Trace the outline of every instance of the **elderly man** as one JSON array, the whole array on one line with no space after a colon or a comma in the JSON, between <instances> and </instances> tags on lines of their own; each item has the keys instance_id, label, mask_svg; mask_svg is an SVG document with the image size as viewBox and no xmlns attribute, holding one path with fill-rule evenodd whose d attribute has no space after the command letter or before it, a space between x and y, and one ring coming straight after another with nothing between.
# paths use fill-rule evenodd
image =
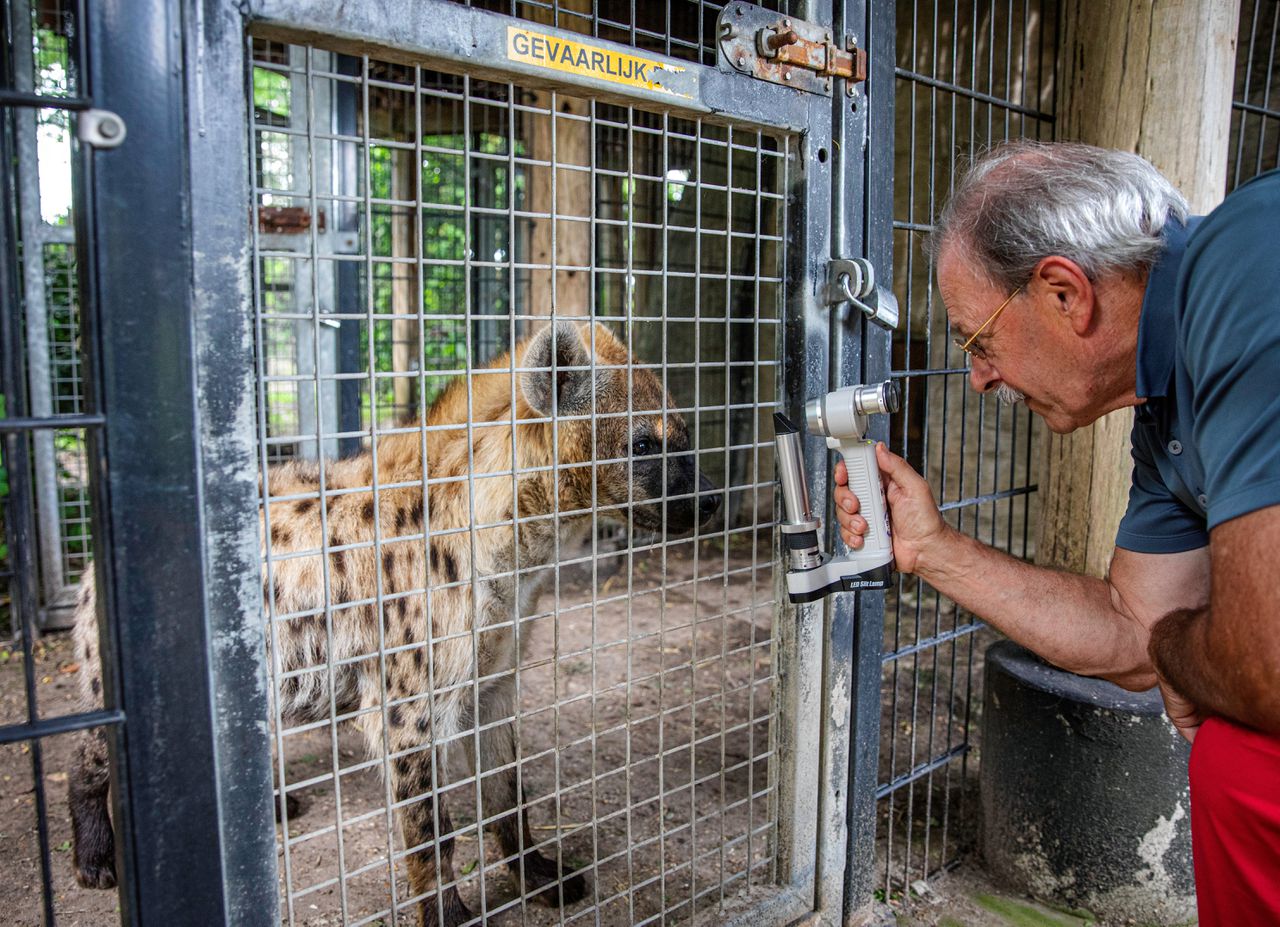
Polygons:
<instances>
[{"instance_id":1,"label":"elderly man","mask_svg":"<svg viewBox=\"0 0 1280 927\"><path fill-rule=\"evenodd\" d=\"M1000 146L979 161L956 189L931 240L940 290L957 343L969 355L972 388L1026 404L1056 433L1070 432L1122 407L1135 406L1132 488L1106 580L1030 566L962 534L945 524L925 480L881 445L877 451L891 514L896 566L916 575L1049 662L1138 691L1159 683L1170 719L1193 744L1190 766L1193 850L1201 927L1280 924L1280 258L1280 172L1265 174L1238 189L1206 218L1188 218L1186 203L1169 182L1138 156L1081 145L1021 143ZM866 529L841 463L836 469L836 506L845 543L858 548Z\"/></svg>"}]
</instances>

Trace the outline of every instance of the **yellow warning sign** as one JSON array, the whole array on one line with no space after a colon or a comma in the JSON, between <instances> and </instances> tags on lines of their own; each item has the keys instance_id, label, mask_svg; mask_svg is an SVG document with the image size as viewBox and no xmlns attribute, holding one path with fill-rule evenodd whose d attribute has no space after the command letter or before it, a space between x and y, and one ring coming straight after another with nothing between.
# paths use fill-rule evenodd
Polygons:
<instances>
[{"instance_id":1,"label":"yellow warning sign","mask_svg":"<svg viewBox=\"0 0 1280 927\"><path fill-rule=\"evenodd\" d=\"M664 75L685 71L682 66L640 57L564 38L512 26L507 27L507 55L509 60L586 77L590 77L658 92L682 96L664 85Z\"/></svg>"}]
</instances>

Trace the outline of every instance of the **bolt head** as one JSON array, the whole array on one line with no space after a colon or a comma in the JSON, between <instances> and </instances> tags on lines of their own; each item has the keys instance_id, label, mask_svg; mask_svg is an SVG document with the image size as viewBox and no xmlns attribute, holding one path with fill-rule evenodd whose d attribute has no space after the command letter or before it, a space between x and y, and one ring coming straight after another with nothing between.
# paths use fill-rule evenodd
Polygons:
<instances>
[{"instance_id":1,"label":"bolt head","mask_svg":"<svg viewBox=\"0 0 1280 927\"><path fill-rule=\"evenodd\" d=\"M119 133L119 126L113 119L102 119L99 123L98 128L99 134L103 137L109 139L117 137Z\"/></svg>"},{"instance_id":2,"label":"bolt head","mask_svg":"<svg viewBox=\"0 0 1280 927\"><path fill-rule=\"evenodd\" d=\"M790 19L783 19L783 26L788 29L791 27L792 23Z\"/></svg>"},{"instance_id":3,"label":"bolt head","mask_svg":"<svg viewBox=\"0 0 1280 927\"><path fill-rule=\"evenodd\" d=\"M792 75L791 76L791 72L788 70L783 73L784 80L790 80Z\"/></svg>"},{"instance_id":4,"label":"bolt head","mask_svg":"<svg viewBox=\"0 0 1280 927\"><path fill-rule=\"evenodd\" d=\"M746 62L745 56L739 55L737 59L737 64L741 67L745 66Z\"/></svg>"}]
</instances>

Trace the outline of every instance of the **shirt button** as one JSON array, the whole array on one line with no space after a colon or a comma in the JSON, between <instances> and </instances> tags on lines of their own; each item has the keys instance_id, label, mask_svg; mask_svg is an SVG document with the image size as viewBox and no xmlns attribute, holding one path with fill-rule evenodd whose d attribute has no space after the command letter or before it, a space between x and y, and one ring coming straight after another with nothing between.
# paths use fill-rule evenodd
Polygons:
<instances>
[{"instance_id":1,"label":"shirt button","mask_svg":"<svg viewBox=\"0 0 1280 927\"><path fill-rule=\"evenodd\" d=\"M1197 501L1199 505L1203 508L1207 509L1208 500L1207 495L1203 493L1197 496Z\"/></svg>"},{"instance_id":2,"label":"shirt button","mask_svg":"<svg viewBox=\"0 0 1280 927\"><path fill-rule=\"evenodd\" d=\"M1170 454L1175 455L1181 455L1183 448L1181 442L1175 439L1169 442L1167 448Z\"/></svg>"}]
</instances>

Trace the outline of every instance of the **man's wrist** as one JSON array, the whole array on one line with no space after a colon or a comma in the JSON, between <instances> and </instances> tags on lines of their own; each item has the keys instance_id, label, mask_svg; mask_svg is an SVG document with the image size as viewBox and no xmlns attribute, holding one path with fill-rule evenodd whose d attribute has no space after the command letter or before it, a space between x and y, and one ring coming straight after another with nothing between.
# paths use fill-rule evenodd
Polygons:
<instances>
[{"instance_id":1,"label":"man's wrist","mask_svg":"<svg viewBox=\"0 0 1280 927\"><path fill-rule=\"evenodd\" d=\"M915 575L936 586L936 581L944 580L956 568L961 545L966 537L943 521L938 531L925 542L921 544L917 553Z\"/></svg>"}]
</instances>

